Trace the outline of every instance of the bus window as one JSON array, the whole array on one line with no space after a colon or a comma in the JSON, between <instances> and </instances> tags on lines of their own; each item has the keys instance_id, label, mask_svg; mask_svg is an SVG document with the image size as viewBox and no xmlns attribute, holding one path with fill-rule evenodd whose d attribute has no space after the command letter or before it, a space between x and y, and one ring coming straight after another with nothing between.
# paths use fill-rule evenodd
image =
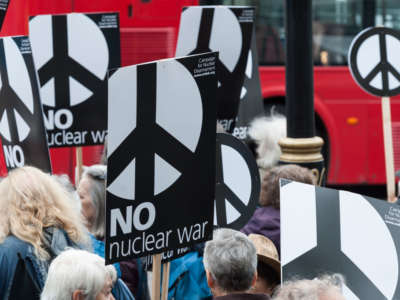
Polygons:
<instances>
[{"instance_id":1,"label":"bus window","mask_svg":"<svg viewBox=\"0 0 400 300\"><path fill-rule=\"evenodd\" d=\"M400 29L400 8L397 0L314 0L312 9L313 11L313 56L315 65L328 66L338 66L347 64L347 56L349 47L355 35L364 28L377 25L383 25L391 28ZM208 4L241 5L250 5L256 7L256 35L259 59L260 65L284 65L285 30L284 25L285 11L284 0L220 0L218 1L207 1Z\"/></svg>"}]
</instances>

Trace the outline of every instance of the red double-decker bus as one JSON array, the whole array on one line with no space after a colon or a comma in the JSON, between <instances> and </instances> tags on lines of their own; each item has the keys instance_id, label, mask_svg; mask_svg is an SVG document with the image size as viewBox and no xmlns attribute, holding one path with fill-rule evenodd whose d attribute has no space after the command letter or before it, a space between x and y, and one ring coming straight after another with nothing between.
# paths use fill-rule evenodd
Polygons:
<instances>
[{"instance_id":1,"label":"red double-decker bus","mask_svg":"<svg viewBox=\"0 0 400 300\"><path fill-rule=\"evenodd\" d=\"M385 174L384 153L380 99L371 96L359 88L351 77L347 64L347 52L353 37L365 27L380 25L400 29L400 5L397 0L313 0L314 58L315 63L314 74L316 126L318 134L324 138L326 144L324 152L328 165L328 183L341 185L348 184L385 184ZM274 105L277 111L284 112L285 96L285 80L284 61L285 41L284 18L284 0L142 0L98 0L94 1L80 0L12 0L2 33L4 35L28 34L27 15L78 12L118 11L120 13L122 66L174 56L181 10L183 6L205 4L248 5L256 6L256 35L260 68L261 88L266 114ZM74 148L51 149L54 171L73 174L74 162ZM400 97L395 97L391 101L395 164L395 169L400 169ZM91 164L98 160L101 147L84 147L84 163Z\"/></svg>"}]
</instances>

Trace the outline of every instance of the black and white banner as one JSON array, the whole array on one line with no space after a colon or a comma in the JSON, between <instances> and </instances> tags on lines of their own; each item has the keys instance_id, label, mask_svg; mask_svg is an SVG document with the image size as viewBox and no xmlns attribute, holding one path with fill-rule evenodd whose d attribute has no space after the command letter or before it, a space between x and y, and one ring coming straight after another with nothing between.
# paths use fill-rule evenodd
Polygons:
<instances>
[{"instance_id":1,"label":"black and white banner","mask_svg":"<svg viewBox=\"0 0 400 300\"><path fill-rule=\"evenodd\" d=\"M246 140L248 136L248 129L251 121L255 118L263 115L264 113L261 90L258 65L258 58L256 40L255 31L253 27L251 46L248 56L247 66L246 66L244 83L241 92L238 115L232 135L242 140Z\"/></svg>"},{"instance_id":2,"label":"black and white banner","mask_svg":"<svg viewBox=\"0 0 400 300\"><path fill-rule=\"evenodd\" d=\"M3 26L4 21L8 8L9 4L11 0L0 0L0 31L2 28L2 24Z\"/></svg>"},{"instance_id":3,"label":"black and white banner","mask_svg":"<svg viewBox=\"0 0 400 300\"><path fill-rule=\"evenodd\" d=\"M217 133L216 163L216 190L214 212L214 226L219 227L227 227L239 230L250 220L257 206L260 193L260 178L257 164L255 159L249 148L240 140L229 134Z\"/></svg>"},{"instance_id":4,"label":"black and white banner","mask_svg":"<svg viewBox=\"0 0 400 300\"><path fill-rule=\"evenodd\" d=\"M33 62L29 38L25 36L19 37L8 37L0 39L0 133L6 166L8 170L23 166L26 164L34 166L39 168L46 172L51 172L51 167L43 119L42 109L38 87L38 82Z\"/></svg>"},{"instance_id":5,"label":"black and white banner","mask_svg":"<svg viewBox=\"0 0 400 300\"><path fill-rule=\"evenodd\" d=\"M300 183L281 180L281 257L283 280L288 280L294 276L312 278L325 273L342 273L347 281L344 289L345 299L350 300L356 299L367 300L400 299L399 268L400 240L400 206L350 192L317 187Z\"/></svg>"},{"instance_id":6,"label":"black and white banner","mask_svg":"<svg viewBox=\"0 0 400 300\"><path fill-rule=\"evenodd\" d=\"M217 78L216 71L217 52L165 60L118 69L109 80L109 98L114 100L108 104L108 162L106 216L106 261L109 263L185 247L208 239L211 235L215 186L215 139Z\"/></svg>"},{"instance_id":7,"label":"black and white banner","mask_svg":"<svg viewBox=\"0 0 400 300\"><path fill-rule=\"evenodd\" d=\"M232 133L238 112L245 72L251 40L254 17L254 8L250 7L206 6L184 7L181 15L180 26L176 52L176 56L181 56L190 54L201 53L212 51L219 51L219 60L217 61L218 77L218 91L217 118L227 132Z\"/></svg>"},{"instance_id":8,"label":"black and white banner","mask_svg":"<svg viewBox=\"0 0 400 300\"><path fill-rule=\"evenodd\" d=\"M40 15L31 19L29 25L34 59L39 76L42 101L44 106L45 122L50 147L65 147L103 144L107 128L107 70L120 67L120 51L119 18L117 13L85 14L74 13L66 15Z\"/></svg>"}]
</instances>

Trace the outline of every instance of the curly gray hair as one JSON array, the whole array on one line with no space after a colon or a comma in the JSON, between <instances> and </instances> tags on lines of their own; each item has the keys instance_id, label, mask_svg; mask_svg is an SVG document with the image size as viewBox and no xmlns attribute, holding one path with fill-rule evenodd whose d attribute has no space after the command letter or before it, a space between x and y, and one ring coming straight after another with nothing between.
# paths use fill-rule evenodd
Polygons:
<instances>
[{"instance_id":1,"label":"curly gray hair","mask_svg":"<svg viewBox=\"0 0 400 300\"><path fill-rule=\"evenodd\" d=\"M342 275L338 274L334 274L332 275L324 275L320 277L316 278L312 280L306 279L289 281L282 285L276 294L273 300L319 300L323 296L330 293L334 293L336 295L342 295L342 287L344 284L344 279Z\"/></svg>"},{"instance_id":2,"label":"curly gray hair","mask_svg":"<svg viewBox=\"0 0 400 300\"><path fill-rule=\"evenodd\" d=\"M218 287L222 290L228 293L246 291L250 289L257 269L257 256L255 247L245 234L231 229L223 228L215 231L213 240L207 242L205 247L204 256L204 264L205 268L210 274Z\"/></svg>"}]
</instances>

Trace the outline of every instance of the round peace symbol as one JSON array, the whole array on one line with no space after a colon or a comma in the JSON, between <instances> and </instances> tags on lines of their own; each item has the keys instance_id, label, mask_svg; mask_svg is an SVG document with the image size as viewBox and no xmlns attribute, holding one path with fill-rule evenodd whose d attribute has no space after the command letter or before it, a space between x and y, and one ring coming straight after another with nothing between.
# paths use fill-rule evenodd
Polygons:
<instances>
[{"instance_id":1,"label":"round peace symbol","mask_svg":"<svg viewBox=\"0 0 400 300\"><path fill-rule=\"evenodd\" d=\"M105 85L104 81L108 65L108 47L103 35L95 23L86 16L81 14L68 15L38 16L30 20L30 25L32 40L33 54L38 66L38 72L42 93L43 103L48 106L53 107L68 107L77 105L87 100L91 96L97 92L106 93ZM84 26L86 31L91 33L91 36L86 36L80 32L78 26ZM96 51L101 53L97 55L92 54L91 44L96 44ZM47 33L46 38L52 40L52 43L43 42L43 33ZM86 47L82 50L78 44L85 43ZM100 57L101 62L95 58ZM52 33L51 37L49 31Z\"/></svg>"},{"instance_id":2,"label":"round peace symbol","mask_svg":"<svg viewBox=\"0 0 400 300\"><path fill-rule=\"evenodd\" d=\"M194 154L200 138L202 123L202 100L197 84L190 73L180 62L173 60L141 65L119 69L109 81L109 95L113 100L109 105L108 163L111 167L108 172L108 191L117 196L126 200L149 199L169 188L187 169L187 165L191 165L196 158ZM133 177L135 182L130 182ZM174 114L171 109L175 110Z\"/></svg>"},{"instance_id":3,"label":"round peace symbol","mask_svg":"<svg viewBox=\"0 0 400 300\"><path fill-rule=\"evenodd\" d=\"M251 152L243 142L229 134L217 133L216 166L216 189L214 219L214 226L221 227L228 227L239 230L245 225L252 216L258 203L260 191L260 179L257 164Z\"/></svg>"},{"instance_id":4,"label":"round peace symbol","mask_svg":"<svg viewBox=\"0 0 400 300\"><path fill-rule=\"evenodd\" d=\"M350 47L348 60L352 76L363 89L373 95L384 97L389 97L394 96L400 93L400 61L397 56L400 50L400 32L389 28L381 27L367 29L358 34L354 39Z\"/></svg>"},{"instance_id":5,"label":"round peace symbol","mask_svg":"<svg viewBox=\"0 0 400 300\"><path fill-rule=\"evenodd\" d=\"M29 124L35 123L34 112L33 97L30 78L23 58L16 44L12 38L2 38L0 41L0 79L1 84L0 97L0 119L0 134L9 142L21 142L28 137L30 131Z\"/></svg>"}]
</instances>

